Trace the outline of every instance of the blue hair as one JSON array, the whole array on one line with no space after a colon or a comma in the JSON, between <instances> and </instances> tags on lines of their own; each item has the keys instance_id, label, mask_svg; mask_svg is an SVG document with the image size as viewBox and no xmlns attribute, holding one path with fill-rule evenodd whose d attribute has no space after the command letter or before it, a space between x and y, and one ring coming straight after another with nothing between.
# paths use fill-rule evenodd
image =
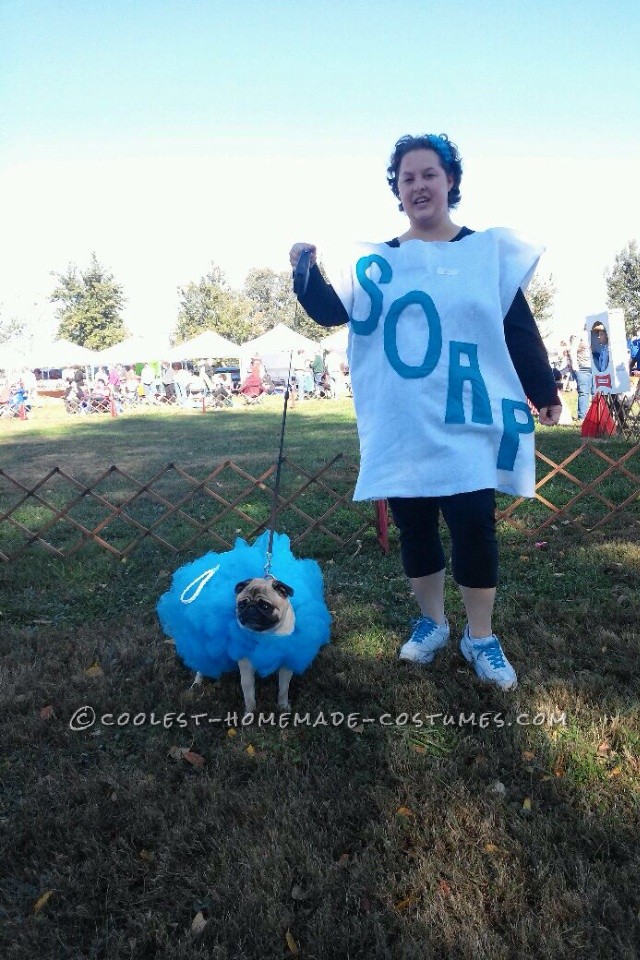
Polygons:
<instances>
[{"instance_id":1,"label":"blue hair","mask_svg":"<svg viewBox=\"0 0 640 960\"><path fill-rule=\"evenodd\" d=\"M448 205L449 209L456 207L461 199L460 185L462 174L462 165L457 146L444 134L426 134L415 137L410 135L405 135L396 142L387 170L387 180L395 196L399 199L398 175L402 160L407 153L420 149L427 149L436 152L445 171L454 180L448 194ZM401 202L398 209L403 210Z\"/></svg>"}]
</instances>

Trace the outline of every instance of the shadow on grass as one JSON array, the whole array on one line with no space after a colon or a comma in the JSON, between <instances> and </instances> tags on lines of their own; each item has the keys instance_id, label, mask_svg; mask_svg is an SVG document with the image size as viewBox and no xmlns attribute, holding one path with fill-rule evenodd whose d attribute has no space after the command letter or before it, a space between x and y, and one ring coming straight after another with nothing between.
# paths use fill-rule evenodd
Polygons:
<instances>
[{"instance_id":1,"label":"shadow on grass","mask_svg":"<svg viewBox=\"0 0 640 960\"><path fill-rule=\"evenodd\" d=\"M638 697L635 609L628 601L640 567L637 545L581 541L559 532L545 550L505 539L497 627L522 678L518 690L510 695L481 686L452 646L427 670L396 660L413 608L395 551L387 558L366 545L357 555L325 559L323 567L333 622L332 643L291 687L293 709L327 725L241 727L231 736L225 723L178 725L177 713L225 718L241 711L240 682L230 674L191 695L191 679L158 627L153 608L175 564L149 548L125 564L89 551L83 563L25 559L0 570L3 591L2 704L5 727L4 779L8 812L4 865L4 955L14 960L36 957L281 959L292 954L288 931L302 956L322 958L515 958L636 957L640 948L637 923ZM145 724L99 725L73 733L68 720L85 703L101 714L145 716ZM276 703L275 681L266 680L258 687L258 709L268 714ZM448 608L458 636L464 622L457 591L447 583ZM188 748L205 760L200 767L170 756L171 747ZM331 719L334 713L358 715L352 729ZM191 930L198 913L207 922L199 935ZM36 913L33 905L50 890L52 894ZM169 727L151 721L172 714ZM408 721L419 713L423 726Z\"/></svg>"},{"instance_id":2,"label":"shadow on grass","mask_svg":"<svg viewBox=\"0 0 640 960\"><path fill-rule=\"evenodd\" d=\"M57 465L81 480L95 476L114 463L141 479L149 478L170 461L196 470L208 471L217 463L228 458L249 463L277 459L282 415L282 402L271 400L263 406L209 411L204 415L194 411L145 411L112 419L108 417L67 418L25 425L29 428L9 435L3 453L3 469L21 478L40 478ZM306 462L324 461L340 450L349 456L357 456L358 448L352 406L345 402L310 403L289 412L287 419L285 454Z\"/></svg>"}]
</instances>

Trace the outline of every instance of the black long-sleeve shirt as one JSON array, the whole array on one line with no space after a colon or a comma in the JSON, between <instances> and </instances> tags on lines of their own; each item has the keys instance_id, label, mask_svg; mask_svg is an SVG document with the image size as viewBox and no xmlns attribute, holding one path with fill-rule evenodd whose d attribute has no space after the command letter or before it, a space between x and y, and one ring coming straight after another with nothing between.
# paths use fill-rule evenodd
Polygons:
<instances>
[{"instance_id":1,"label":"black long-sleeve shirt","mask_svg":"<svg viewBox=\"0 0 640 960\"><path fill-rule=\"evenodd\" d=\"M513 365L527 397L536 408L559 404L558 392L545 348L537 326L523 291L519 289L504 319L505 340ZM310 318L325 327L342 325L350 321L347 312L332 286L325 281L316 264L309 273L309 282L305 294L298 298L301 305ZM474 232L464 226L450 242L455 242ZM397 238L387 243L395 248L401 244Z\"/></svg>"}]
</instances>

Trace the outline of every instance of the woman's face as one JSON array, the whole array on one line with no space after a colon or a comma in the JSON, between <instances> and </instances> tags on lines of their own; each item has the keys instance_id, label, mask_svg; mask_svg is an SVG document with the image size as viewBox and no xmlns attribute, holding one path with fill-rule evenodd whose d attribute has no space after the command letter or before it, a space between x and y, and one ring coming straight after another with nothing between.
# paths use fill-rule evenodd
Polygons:
<instances>
[{"instance_id":1,"label":"woman's face","mask_svg":"<svg viewBox=\"0 0 640 960\"><path fill-rule=\"evenodd\" d=\"M398 173L398 183L399 197L404 210L412 224L419 226L430 226L449 218L448 194L453 184L453 177L447 174L441 164L438 154L431 149L416 149L406 154L402 159Z\"/></svg>"}]
</instances>

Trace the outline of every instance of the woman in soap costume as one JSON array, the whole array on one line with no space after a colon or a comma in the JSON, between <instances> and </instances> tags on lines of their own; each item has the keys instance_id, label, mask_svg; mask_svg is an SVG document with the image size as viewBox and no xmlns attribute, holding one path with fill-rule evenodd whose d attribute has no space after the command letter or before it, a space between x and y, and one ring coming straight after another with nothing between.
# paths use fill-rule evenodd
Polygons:
<instances>
[{"instance_id":1,"label":"woman in soap costume","mask_svg":"<svg viewBox=\"0 0 640 960\"><path fill-rule=\"evenodd\" d=\"M452 221L450 212L459 204L462 166L457 147L444 135L403 136L396 144L387 171L388 182L409 222L403 235L383 243L359 243L345 253L326 283L316 263L316 247L310 243L294 243L289 256L294 269L303 250L311 251L311 268L306 292L298 298L308 315L324 327L349 323L348 355L362 459L354 500L387 499L399 532L403 565L421 612L399 658L426 664L446 645L451 630L444 609L445 558L439 534L440 513L450 530L453 575L461 591L467 617L459 648L481 679L508 691L517 685L517 676L491 626L499 570L494 510L496 490L518 496L535 495L534 422L527 399L537 409L540 424L556 425L562 409L545 349L523 292L543 250L504 227L475 232Z\"/></svg>"}]
</instances>

